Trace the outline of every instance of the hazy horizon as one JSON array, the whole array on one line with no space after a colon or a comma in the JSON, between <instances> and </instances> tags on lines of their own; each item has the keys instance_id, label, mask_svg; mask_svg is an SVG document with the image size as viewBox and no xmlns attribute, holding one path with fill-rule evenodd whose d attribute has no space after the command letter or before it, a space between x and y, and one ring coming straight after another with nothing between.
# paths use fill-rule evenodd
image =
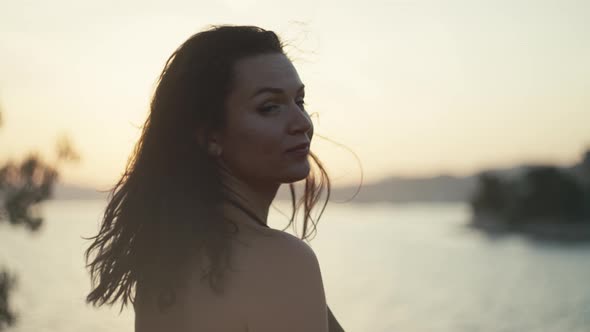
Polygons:
<instances>
[{"instance_id":1,"label":"hazy horizon","mask_svg":"<svg viewBox=\"0 0 590 332\"><path fill-rule=\"evenodd\" d=\"M220 1L202 5L188 1L120 2L82 3L60 0L7 3L0 14L0 104L4 124L0 129L0 161L22 158L29 151L37 151L50 160L57 135L66 131L83 158L80 164L62 168L62 183L105 187L113 184L122 172L145 119L154 83L168 55L188 37L212 24L248 24L275 31L289 45L287 49L305 85L309 113L318 112L320 119L314 118L315 132L350 148L361 159L365 184L391 176L471 175L481 169L509 167L528 163L575 164L590 145L590 38L590 3L582 1L432 1L371 1L347 5L334 1L304 1L276 4L270 1ZM359 184L360 167L351 153L316 136L311 148L325 163L336 185Z\"/></svg>"}]
</instances>

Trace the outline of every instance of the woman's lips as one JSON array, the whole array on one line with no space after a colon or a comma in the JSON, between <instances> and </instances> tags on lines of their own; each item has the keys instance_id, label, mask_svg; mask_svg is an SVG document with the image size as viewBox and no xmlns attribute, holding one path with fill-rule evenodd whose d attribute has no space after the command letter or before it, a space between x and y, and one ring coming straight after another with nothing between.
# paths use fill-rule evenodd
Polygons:
<instances>
[{"instance_id":1,"label":"woman's lips","mask_svg":"<svg viewBox=\"0 0 590 332\"><path fill-rule=\"evenodd\" d=\"M286 152L289 152L297 150L309 149L309 143L305 142L307 143L302 143L295 146L286 150Z\"/></svg>"},{"instance_id":2,"label":"woman's lips","mask_svg":"<svg viewBox=\"0 0 590 332\"><path fill-rule=\"evenodd\" d=\"M309 145L305 145L301 147L296 149L291 149L285 152L288 154L292 156L299 156L299 157L303 156L307 156L309 152Z\"/></svg>"}]
</instances>

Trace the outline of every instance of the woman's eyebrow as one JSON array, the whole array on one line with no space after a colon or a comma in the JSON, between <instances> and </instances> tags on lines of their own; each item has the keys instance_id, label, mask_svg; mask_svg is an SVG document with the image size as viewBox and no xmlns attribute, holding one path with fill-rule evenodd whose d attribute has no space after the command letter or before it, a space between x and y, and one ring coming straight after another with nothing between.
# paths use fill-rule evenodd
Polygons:
<instances>
[{"instance_id":1,"label":"woman's eyebrow","mask_svg":"<svg viewBox=\"0 0 590 332\"><path fill-rule=\"evenodd\" d=\"M267 92L273 93L277 94L284 93L284 90L280 88L270 87L263 87L256 90L256 92L249 98L251 99L255 97L260 94ZM299 93L304 90L305 85L303 84L298 88L297 93Z\"/></svg>"}]
</instances>

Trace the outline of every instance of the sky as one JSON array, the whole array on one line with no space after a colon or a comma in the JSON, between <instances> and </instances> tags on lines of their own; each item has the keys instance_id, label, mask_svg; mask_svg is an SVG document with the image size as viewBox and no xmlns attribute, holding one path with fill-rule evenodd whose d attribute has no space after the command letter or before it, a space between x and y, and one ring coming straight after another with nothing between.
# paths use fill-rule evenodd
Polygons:
<instances>
[{"instance_id":1,"label":"sky","mask_svg":"<svg viewBox=\"0 0 590 332\"><path fill-rule=\"evenodd\" d=\"M28 151L37 151L48 160L53 160L56 137L67 133L82 158L79 164L62 166L61 182L105 188L117 182L138 138L158 76L168 56L191 35L213 24L256 25L275 32L290 45L286 50L306 87L306 107L310 113L317 112L320 117L314 117L315 134L311 148L325 164L336 185L359 184L362 170L365 184L391 176L469 175L483 169L531 163L574 164L590 145L590 1L499 0L481 1L328 1L322 0L274 1L261 0L187 1L112 1L32 1L20 0L0 3L0 104L4 124L0 130L0 161L22 158Z\"/></svg>"}]
</instances>

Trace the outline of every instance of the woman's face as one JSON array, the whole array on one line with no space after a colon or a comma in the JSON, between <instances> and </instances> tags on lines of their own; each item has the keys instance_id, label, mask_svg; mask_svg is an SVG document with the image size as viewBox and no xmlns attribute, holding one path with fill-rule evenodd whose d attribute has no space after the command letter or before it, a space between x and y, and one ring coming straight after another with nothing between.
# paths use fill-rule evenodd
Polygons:
<instances>
[{"instance_id":1,"label":"woman's face","mask_svg":"<svg viewBox=\"0 0 590 332\"><path fill-rule=\"evenodd\" d=\"M230 170L243 181L258 183L290 183L304 179L308 175L310 167L307 154L299 154L287 153L286 150L302 143L310 143L313 133L313 124L303 105L305 91L296 70L289 59L284 54L273 53L244 58L235 63L233 89L226 100L227 120L225 130L217 136L217 142L222 150L221 159Z\"/></svg>"}]
</instances>

